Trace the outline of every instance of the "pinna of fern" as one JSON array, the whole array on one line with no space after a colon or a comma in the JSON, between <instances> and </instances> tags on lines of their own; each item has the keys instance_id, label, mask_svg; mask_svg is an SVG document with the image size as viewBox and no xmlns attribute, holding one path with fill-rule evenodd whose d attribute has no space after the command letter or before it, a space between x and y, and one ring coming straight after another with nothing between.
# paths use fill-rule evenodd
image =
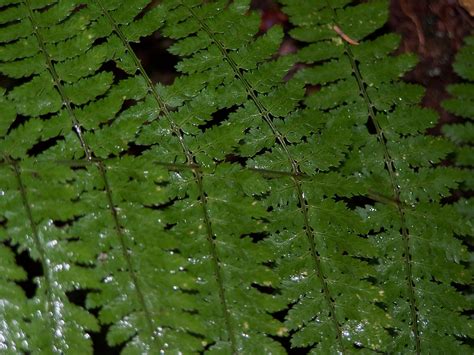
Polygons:
<instances>
[{"instance_id":1,"label":"pinna of fern","mask_svg":"<svg viewBox=\"0 0 474 355\"><path fill-rule=\"evenodd\" d=\"M457 236L472 235L472 225L458 214L455 207L442 202L467 176L455 168L442 167L437 164L452 151L453 147L447 140L423 135L424 131L435 124L437 118L432 112L418 107L423 92L419 87L401 82L398 78L414 65L413 58L405 55L394 57L388 55L399 45L395 35L378 36L354 46L334 31L339 24L347 36L357 41L367 36L380 19L382 0L356 6L344 6L351 1L330 2L318 1L318 16L308 16L299 2L285 1L291 21L297 26L292 32L294 38L311 43L300 51L301 60L308 63L323 62L299 73L306 83L321 86L320 90L306 100L308 105L318 105L321 110L329 110L335 114L342 112L353 125L354 146L339 171L349 178L355 178L361 195L369 199L365 208L356 208L366 224L366 237L374 248L376 274L370 275L384 296L380 301L390 320L387 328L393 334L390 341L383 344L383 351L424 353L468 350L460 339L472 337L472 325L461 312L469 308L466 298L452 286L453 283L465 285L471 280L464 264L468 259L467 248ZM364 23L357 20L359 11L369 15Z\"/></svg>"},{"instance_id":2,"label":"pinna of fern","mask_svg":"<svg viewBox=\"0 0 474 355\"><path fill-rule=\"evenodd\" d=\"M456 73L464 80L462 83L450 85L448 90L452 97L443 102L443 106L446 110L464 120L458 123L443 126L443 132L452 142L456 144L456 152L455 161L458 166L465 169L470 169L474 166L472 142L474 142L473 121L474 116L473 105L474 97L473 93L474 87L474 74L471 63L474 51L474 38L471 36L466 38L465 43L456 56L453 66ZM472 218L472 199L463 198L458 203L459 207L466 216ZM461 187L465 191L473 190L474 186L474 182L471 174Z\"/></svg>"}]
</instances>

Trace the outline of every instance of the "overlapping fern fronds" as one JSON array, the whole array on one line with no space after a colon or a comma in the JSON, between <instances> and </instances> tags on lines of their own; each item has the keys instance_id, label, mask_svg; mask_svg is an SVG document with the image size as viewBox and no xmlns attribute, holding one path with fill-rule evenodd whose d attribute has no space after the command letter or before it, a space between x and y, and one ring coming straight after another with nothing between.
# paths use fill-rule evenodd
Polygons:
<instances>
[{"instance_id":1,"label":"overlapping fern fronds","mask_svg":"<svg viewBox=\"0 0 474 355\"><path fill-rule=\"evenodd\" d=\"M463 351L463 341L472 334L472 326L461 313L469 307L463 295L453 287L470 282L465 265L468 255L461 238L472 233L472 227L454 206L443 202L465 177L465 172L438 164L454 149L448 141L422 135L436 120L434 113L417 107L424 90L398 79L416 63L412 56L391 56L399 41L395 35L376 35L387 19L387 2L378 0L358 5L350 1L281 1L294 27L289 34L303 44L298 52L282 56L277 52L286 34L280 26L260 34L258 14L250 9L250 1L146 0L27 0L0 2L0 71L6 78L1 98L0 135L0 300L0 348L8 353L93 353L91 337L106 330L108 343L126 354L161 353L285 353L292 349L318 353ZM133 43L156 31L174 41L169 52L180 58L177 77L172 85L153 84L133 50ZM38 268L33 295L18 287L31 278L14 260L26 252ZM294 73L295 64L306 67Z\"/></svg>"}]
</instances>

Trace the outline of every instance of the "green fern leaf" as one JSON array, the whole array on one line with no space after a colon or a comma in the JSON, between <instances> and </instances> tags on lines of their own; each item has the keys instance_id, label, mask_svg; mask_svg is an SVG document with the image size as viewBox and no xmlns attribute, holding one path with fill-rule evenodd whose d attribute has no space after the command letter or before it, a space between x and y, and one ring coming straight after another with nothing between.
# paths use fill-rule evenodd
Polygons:
<instances>
[{"instance_id":1,"label":"green fern leaf","mask_svg":"<svg viewBox=\"0 0 474 355\"><path fill-rule=\"evenodd\" d=\"M464 123L459 123L448 125L443 127L443 133L452 141L458 145L457 152L456 163L461 166L468 167L473 167L472 154L472 148L468 145L474 141L474 134L472 120L474 116L474 111L472 111L472 103L474 99L474 75L470 61L474 46L474 42L472 37L467 37L465 46L459 51L456 57L456 61L453 66L455 70L466 82L449 86L448 91L453 97L443 102L443 107L450 112L465 119ZM471 178L468 183L467 188L472 188L473 183Z\"/></svg>"},{"instance_id":2,"label":"green fern leaf","mask_svg":"<svg viewBox=\"0 0 474 355\"><path fill-rule=\"evenodd\" d=\"M460 261L467 260L466 248L453 236L459 229L451 224L436 223L432 215L453 214L452 218L462 225L463 234L471 234L472 230L455 212L450 206L440 206L440 199L449 195L465 177L458 170L431 167L446 157L452 150L452 145L442 140L419 135L436 122L433 114L415 107L423 93L414 86L400 83L396 80L416 63L410 56L387 57L397 46L396 38L390 35L376 38L368 42L359 41L383 24L383 2L376 1L356 6L341 7L348 2L330 5L322 1L317 5L319 16L306 17L303 5L287 1L285 10L294 16L289 19L297 26L292 33L297 39L314 42L302 50L301 60L308 63L325 61L322 65L314 66L298 73L302 80L313 85L321 85L321 89L307 99L305 104L322 110L341 111L337 106L343 104L351 107L342 111L346 120L355 125L352 134L355 145L341 168L343 174L355 177L366 190L363 194L374 201L359 211L367 226L365 232L378 260L375 272L370 273L383 296L377 302L387 308L389 319L383 326L393 331L392 341L374 341L383 345L383 351L394 352L413 351L417 353L463 348L455 336L470 336L473 328L459 312L467 307L466 301L451 285L452 280L465 285L469 279ZM358 21L357 11L363 11L370 21ZM446 336L440 337L438 330L442 326ZM353 340L353 332L347 332L348 339ZM355 40L361 43L357 46L351 46ZM433 295L449 295L447 299ZM448 325L441 320L452 319ZM359 321L358 326L364 329L363 323ZM309 331L303 338L310 339ZM358 347L365 343L356 341ZM337 299L334 310L338 310Z\"/></svg>"},{"instance_id":3,"label":"green fern leaf","mask_svg":"<svg viewBox=\"0 0 474 355\"><path fill-rule=\"evenodd\" d=\"M302 48L289 55L278 54L286 33L278 25L261 34L259 14L251 9L250 1L148 0L0 0L0 71L5 77L0 94L0 297L0 349L9 354L94 353L93 337L105 334L108 345L124 354L164 353L283 354L288 352L333 353L372 352L401 353L467 352L473 324L463 314L471 305L458 288L469 285L468 250L462 238L473 234L471 199L447 204L454 190L469 185L467 171L441 165L460 142L457 165L468 166L469 123L445 129L450 140L423 135L438 120L434 113L418 106L424 89L399 80L416 63L412 55L392 56L400 40L393 34L377 35L387 18L387 1L281 1L293 27L290 32ZM133 49L135 43L155 32L171 41L170 53L178 58L177 75L172 85L154 84ZM470 81L469 48L458 55L457 71ZM469 82L451 88L455 101L471 99ZM21 255L37 268L35 275L20 259ZM470 118L468 108L454 112ZM445 102L455 108L459 101Z\"/></svg>"}]
</instances>

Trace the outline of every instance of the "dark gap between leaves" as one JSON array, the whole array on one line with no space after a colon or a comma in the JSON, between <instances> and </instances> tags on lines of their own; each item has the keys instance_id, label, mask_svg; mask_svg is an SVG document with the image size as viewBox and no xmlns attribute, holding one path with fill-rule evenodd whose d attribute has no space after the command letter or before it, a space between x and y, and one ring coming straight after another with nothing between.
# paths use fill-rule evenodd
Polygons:
<instances>
[{"instance_id":1,"label":"dark gap between leaves","mask_svg":"<svg viewBox=\"0 0 474 355\"><path fill-rule=\"evenodd\" d=\"M37 288L38 287L34 280L36 277L40 277L44 276L44 272L42 266L40 262L33 259L27 250L20 252L18 245L13 246L8 242L3 243L12 250L15 255L15 260L17 265L23 268L27 275L26 280L14 282L23 289L27 298L31 299L35 296Z\"/></svg>"},{"instance_id":2,"label":"dark gap between leaves","mask_svg":"<svg viewBox=\"0 0 474 355\"><path fill-rule=\"evenodd\" d=\"M225 108L218 110L212 114L211 119L197 126L203 133L207 130L220 125L222 122L226 121L231 113L235 112L238 108L238 107L239 106L235 105L229 108Z\"/></svg>"},{"instance_id":3,"label":"dark gap between leaves","mask_svg":"<svg viewBox=\"0 0 474 355\"><path fill-rule=\"evenodd\" d=\"M97 73L107 71L107 72L111 72L113 75L113 84L115 85L120 82L120 81L131 77L133 75L127 74L124 70L119 68L114 60L109 60L105 62L104 62L96 72Z\"/></svg>"},{"instance_id":4,"label":"dark gap between leaves","mask_svg":"<svg viewBox=\"0 0 474 355\"><path fill-rule=\"evenodd\" d=\"M138 145L133 142L129 142L131 143L128 143L128 149L121 152L120 152L119 156L121 157L126 156L131 156L136 157L140 156L146 151L150 149L151 145Z\"/></svg>"},{"instance_id":5,"label":"dark gap between leaves","mask_svg":"<svg viewBox=\"0 0 474 355\"><path fill-rule=\"evenodd\" d=\"M153 83L161 83L165 85L171 85L177 75L175 68L178 62L178 57L168 52L168 48L175 42L168 38L164 38L160 35L160 31L157 31L149 36L141 38L140 43L131 43L131 46L136 55L139 59L145 71Z\"/></svg>"},{"instance_id":6,"label":"dark gap between leaves","mask_svg":"<svg viewBox=\"0 0 474 355\"><path fill-rule=\"evenodd\" d=\"M101 355L116 355L121 353L125 347L129 340L128 338L125 342L115 346L111 346L107 343L106 338L109 331L110 325L101 325L99 332L88 332L91 338L93 345L94 354Z\"/></svg>"},{"instance_id":7,"label":"dark gap between leaves","mask_svg":"<svg viewBox=\"0 0 474 355\"><path fill-rule=\"evenodd\" d=\"M34 144L31 148L27 150L27 154L31 157L35 157L55 146L59 141L63 141L65 140L63 136L59 135L45 140L40 141Z\"/></svg>"},{"instance_id":8,"label":"dark gap between leaves","mask_svg":"<svg viewBox=\"0 0 474 355\"><path fill-rule=\"evenodd\" d=\"M269 237L271 235L267 232L255 232L257 233L252 233L244 234L240 236L241 239L245 238L249 238L252 242L253 243L257 243Z\"/></svg>"},{"instance_id":9,"label":"dark gap between leaves","mask_svg":"<svg viewBox=\"0 0 474 355\"><path fill-rule=\"evenodd\" d=\"M271 286L261 285L256 283L252 283L251 286L252 287L262 293L265 294L273 295L278 293L278 290Z\"/></svg>"},{"instance_id":10,"label":"dark gap between leaves","mask_svg":"<svg viewBox=\"0 0 474 355\"><path fill-rule=\"evenodd\" d=\"M382 36L393 32L390 29L389 22L387 22L381 27L372 32L367 36L362 39L364 41L373 41L378 39Z\"/></svg>"},{"instance_id":11,"label":"dark gap between leaves","mask_svg":"<svg viewBox=\"0 0 474 355\"><path fill-rule=\"evenodd\" d=\"M247 160L248 159L244 157L239 155L233 154L227 154L225 157L224 161L226 162L239 164L242 167L246 167Z\"/></svg>"},{"instance_id":12,"label":"dark gap between leaves","mask_svg":"<svg viewBox=\"0 0 474 355\"><path fill-rule=\"evenodd\" d=\"M71 303L83 308L86 309L86 299L88 294L92 290L88 289L78 289L76 290L68 291L67 290L66 295L68 299Z\"/></svg>"},{"instance_id":13,"label":"dark gap between leaves","mask_svg":"<svg viewBox=\"0 0 474 355\"><path fill-rule=\"evenodd\" d=\"M345 203L348 209L353 210L354 210L358 207L363 208L367 206L373 206L375 205L375 201L366 196L360 195L350 196L352 197L339 196L335 195L334 200L337 202L341 201Z\"/></svg>"},{"instance_id":14,"label":"dark gap between leaves","mask_svg":"<svg viewBox=\"0 0 474 355\"><path fill-rule=\"evenodd\" d=\"M7 131L7 136L14 130L19 127L19 126L24 124L30 120L30 119L34 119L30 117L26 117L18 114L14 120L11 124Z\"/></svg>"}]
</instances>

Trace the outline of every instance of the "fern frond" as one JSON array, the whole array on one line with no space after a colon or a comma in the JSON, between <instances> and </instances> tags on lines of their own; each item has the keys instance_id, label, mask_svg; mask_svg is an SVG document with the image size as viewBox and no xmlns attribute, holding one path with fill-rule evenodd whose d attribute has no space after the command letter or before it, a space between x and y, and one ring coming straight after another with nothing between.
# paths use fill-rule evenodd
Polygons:
<instances>
[{"instance_id":1,"label":"fern frond","mask_svg":"<svg viewBox=\"0 0 474 355\"><path fill-rule=\"evenodd\" d=\"M66 221L74 218L77 210L81 210L80 203L71 202L80 195L80 190L72 184L63 182L72 180L72 174L66 169L61 169L54 165L37 165L24 162L21 166L15 162L11 162L11 168L2 168L2 185L9 193L1 198L2 210L8 212L4 215L9 243L20 250L27 250L33 260L37 261L42 275L36 279L37 289L31 299L26 299L23 291L14 286L10 292L15 292L13 299L23 303L19 311L21 316L13 318L7 316L12 311L7 309L6 328L17 329L17 334L11 340L19 336L23 338L20 344L7 344L6 350L13 353L16 349L38 354L46 352L58 352L73 349L78 352L90 353L91 345L90 337L84 332L98 330L96 319L85 310L69 301L68 293L80 288L84 289L97 287L99 283L85 263L90 265L89 261L79 249L75 249L78 245L63 229L55 225L55 221ZM58 202L63 206L57 211ZM7 277L11 278L11 273L7 272ZM90 256L90 251L85 254Z\"/></svg>"},{"instance_id":2,"label":"fern frond","mask_svg":"<svg viewBox=\"0 0 474 355\"><path fill-rule=\"evenodd\" d=\"M294 26L290 33L303 47L291 55L278 54L286 33L276 25L264 33L259 32L260 16L250 9L250 0L165 0L158 3L151 0L0 0L0 69L6 86L0 90L0 261L0 349L8 353L93 353L91 338L95 332L107 333L107 343L126 354L215 352L227 354L286 353L288 341L293 349L317 353L466 351L465 339L472 336L472 325L461 313L470 306L456 287L469 284L467 249L460 238L472 234L472 226L462 213L471 213L469 200L452 205L444 201L466 178L465 172L439 163L453 152L453 143L422 134L437 121L435 113L418 107L423 90L398 79L417 62L411 55L390 56L398 44L397 36L376 34L387 18L387 1L281 1ZM173 41L169 51L178 58L178 75L172 85L154 84L133 49L134 43L156 31ZM33 278L17 265L19 253L25 253L39 268L34 295L18 286ZM464 86L455 91L464 98Z\"/></svg>"},{"instance_id":3,"label":"fern frond","mask_svg":"<svg viewBox=\"0 0 474 355\"><path fill-rule=\"evenodd\" d=\"M390 326L390 321L379 307L386 299L383 290L368 282L376 273L373 266L377 258L376 250L367 239L358 236L365 233L362 221L341 201L335 203L334 200L350 200L355 195L362 194L356 175L335 172L351 153L357 151L356 125L364 122L366 111L360 99L356 81L351 76L352 70L349 60L344 54L344 43L333 26L340 26L352 38L359 41L384 24L386 16L385 5L379 2L342 8L348 1L331 4L335 10L324 1L311 3L311 10L308 3L298 2L285 2L284 11L290 15L290 20L296 27L290 32L296 39L312 42L297 53L298 59L306 63L323 63L303 69L295 75L307 84L320 86L319 90L305 99L306 107L301 115L290 118L288 127L295 127L298 123L306 125L310 123L323 127L319 136L312 136L311 140L306 138L307 134L302 128L297 138L303 142L295 149L301 149L299 160L311 158L307 167L329 172L328 176L316 175L313 183L308 185L308 190L315 201L313 209L315 230L320 232L316 241L321 259L325 261L331 302L333 307L332 312L340 325L340 346L335 348L334 334L325 334L319 329L324 329L325 312L312 306L313 290L300 287L293 295L294 300L300 299L288 315L287 322L294 331L292 345L298 347L314 346L315 351L347 351L359 347L383 351L382 345L389 339L385 329ZM352 13L365 12L371 20L363 23L352 21ZM334 20L334 10L345 18L344 27ZM307 277L295 277L296 284L314 283ZM345 289L350 282L351 292L346 293ZM306 315L303 322L299 320L302 314ZM308 275L305 270L299 275ZM347 185L347 190L341 186Z\"/></svg>"},{"instance_id":4,"label":"fern frond","mask_svg":"<svg viewBox=\"0 0 474 355\"><path fill-rule=\"evenodd\" d=\"M83 156L89 161L126 149L129 141L100 125L106 121L118 125L133 114L137 119L126 124L132 129L131 136L148 117L143 115L137 116L137 111L150 110L150 104L144 100L146 88L143 76L133 76L138 67L130 65L136 57L133 53L126 54L130 47L116 47L120 36L131 41L154 30L149 13L155 15L156 7L150 10L131 26L127 27L149 2L135 2L133 7L117 2L107 2L109 9L118 19L113 26L97 3L69 1L39 3L27 0L7 8L9 14L16 17L16 8L21 9L22 18L11 17L7 29L22 22L31 32L25 41L16 31L9 31L11 37L1 49L1 72L14 78L26 78L4 96L7 106L23 117L24 123L18 126L13 121L15 114L6 115L2 121L2 157L12 168L19 192L14 200L18 211L24 210L26 224L15 225L21 221L6 215L7 234L16 229L24 237L10 236L12 243L31 252L33 258L41 263L44 272L37 294L32 302L31 314L38 315L29 320L27 334L29 351L50 352L66 352L71 346L76 352L87 353L92 352L89 335L84 331L98 331L96 320L87 312L69 302L66 293L78 289L99 289L106 293L106 281L112 269L121 268L132 287L125 290L133 300L131 316L139 323L149 323L139 327L133 324L137 339L130 347L144 348L141 337L149 344L156 328L141 291L132 260L128 254L126 238L109 184L108 166L99 160L87 167L93 171L89 174L66 166L52 169L47 161ZM92 216L101 216L111 228L120 260L119 264L99 269L95 275L92 268L98 257L108 251L109 245L98 243L96 230L81 229L82 224ZM36 144L53 140L59 143L41 153L42 164L34 165L30 173L43 179L41 183L25 177L23 172L29 152ZM115 61L117 67L128 72L128 78L116 83L111 73L100 68L107 61ZM17 53L26 40L32 43L30 53ZM137 105L120 111L126 99L137 100ZM52 331L44 337L36 337L42 327ZM77 261L75 253L68 251L69 247L81 252L83 259ZM56 228L53 223L72 224L72 228ZM54 211L56 206L62 206L56 215L47 214L48 208ZM30 57L42 66L28 67ZM99 113L94 116L83 114L94 110ZM100 107L102 99L111 105ZM66 35L65 28L76 30ZM74 26L80 22L80 31ZM79 266L87 263L88 269ZM80 200L77 205L70 200ZM114 149L106 150L111 144ZM50 195L56 188L57 194ZM21 165L16 159L22 159Z\"/></svg>"},{"instance_id":5,"label":"fern frond","mask_svg":"<svg viewBox=\"0 0 474 355\"><path fill-rule=\"evenodd\" d=\"M352 319L345 324L354 323L348 309L360 308L359 315L373 313L376 320L383 319L374 304L379 296L377 290L362 279L368 274L366 263L349 256L332 261L336 246L327 247L325 238L348 238L347 234L355 236L357 228L351 227L344 206L331 200L335 193L330 187L324 189L332 193L325 196L320 187L314 192L319 180L329 181L329 177L315 175L314 184L303 182L299 176L304 172L313 175L339 165L339 160L334 160L332 153L342 158L349 144L344 142L334 148L332 139L341 126L342 119L326 122L327 116L321 117L320 121L311 122L313 111L297 111L297 106L303 95L300 79L284 83L281 79L294 63L293 55L268 61L270 54L276 50L281 40L281 29L275 28L253 41L253 36L258 32L258 20L250 16L240 16L238 21L231 22L243 9L233 4L225 9L223 1L198 7L194 2L169 2L176 16L169 15L169 25L164 27L164 33L178 39L187 37L172 47L173 53L188 56L177 67L189 76L180 77L175 85L192 86L193 98L177 102L178 108L176 116L183 124L193 151L198 151L197 162L208 166L212 161L220 161L230 155L246 158L245 167L291 173L290 179L262 180L259 184L260 194L268 197L257 203L272 214L265 228L270 234L264 244L275 253L274 257L279 266L285 303L294 303L302 295L293 291L298 286L309 289L304 293L307 299L302 307L314 307L313 297L321 297L317 301L321 306L318 310L325 333L321 335L312 334L310 341L302 340L300 346L319 342L322 350L344 349L349 345L343 344L343 328L341 319ZM360 283L354 288L367 292L359 303L340 297L348 311L336 314L334 306L337 292L328 285L343 277L342 286L349 278L353 282L355 274ZM223 122L199 134L199 140L192 137L198 134L196 127L203 126L217 109L229 108L231 94L233 106L238 105ZM313 133L308 138L292 133L300 116L305 116ZM329 218L319 217L320 209L338 218L341 227L333 229ZM384 331L380 324L368 325L369 331L383 337ZM279 210L287 216L293 223L281 225ZM344 277L345 264L354 266L352 274ZM315 165L309 157L314 153L323 153ZM305 272L309 277L303 282L293 276ZM218 155L210 155L216 151L206 142L213 142L219 149ZM290 248L295 250L287 263L284 259ZM156 131L161 124L157 121L148 128ZM237 38L226 35L229 31L242 34ZM295 261L302 258L306 262L300 266ZM189 107L195 112L203 113L192 117ZM294 329L300 325L287 323ZM257 45L264 49L256 53ZM282 74L269 76L269 72ZM331 278L325 273L335 273ZM142 144L151 142L143 139ZM172 96L165 91L164 96ZM183 101L188 104L181 107Z\"/></svg>"},{"instance_id":6,"label":"fern frond","mask_svg":"<svg viewBox=\"0 0 474 355\"><path fill-rule=\"evenodd\" d=\"M27 276L25 271L20 267L16 265L15 259L11 249L3 244L0 249L0 269L1 273L0 284L0 298L2 301L0 307L0 311L2 315L2 322L0 322L0 332L2 335L0 342L0 346L6 354L16 354L27 349L27 340L25 319L27 316L27 299L23 291L16 283L25 280ZM2 229L0 236L0 240L5 241L7 237ZM8 185L2 180L2 187ZM4 169L1 169L2 173Z\"/></svg>"},{"instance_id":7,"label":"fern frond","mask_svg":"<svg viewBox=\"0 0 474 355\"><path fill-rule=\"evenodd\" d=\"M464 348L457 339L459 335L469 337L473 326L460 314L468 305L464 297L451 286L452 282L467 284L469 279L462 262L467 260L467 250L454 235L472 234L472 227L460 218L453 207L439 203L463 180L463 173L451 168L433 167L452 151L452 147L446 140L420 135L435 123L436 117L433 113L416 107L423 91L412 85L402 83L397 79L415 64L410 56L388 56L398 45L398 39L391 34L366 41L360 41L385 22L381 6L386 6L382 0L355 6L348 5L351 1L333 2L316 2L319 15L309 17L301 4L288 1L286 11L293 15L290 20L299 26L291 32L296 38L312 43L300 51L300 59L308 63L324 63L307 68L298 75L309 84L322 87L305 101L308 106L344 115L354 126L352 131L354 145L341 169L342 174L356 179L362 189L360 193L373 200L358 211L366 222L366 232L377 259L376 273L371 274L384 297L379 301L391 320L384 326L394 333L393 340L385 344L381 350L391 352L412 351L418 353ZM359 41L360 45L355 46L337 32L336 25L350 38ZM363 11L369 21L358 21L357 11ZM437 332L443 328L443 337Z\"/></svg>"},{"instance_id":8,"label":"fern frond","mask_svg":"<svg viewBox=\"0 0 474 355\"><path fill-rule=\"evenodd\" d=\"M462 77L466 82L450 85L447 90L453 97L443 102L443 106L445 109L459 117L463 117L463 122L444 126L443 133L453 142L457 145L456 154L456 164L462 167L471 168L474 166L472 144L474 140L474 126L472 121L474 118L473 104L474 98L474 71L472 67L471 61L474 49L474 41L473 37L469 37L464 41L466 42L456 56L456 60L453 66L456 73ZM471 178L466 181L465 189L473 189L474 185L474 180Z\"/></svg>"},{"instance_id":9,"label":"fern frond","mask_svg":"<svg viewBox=\"0 0 474 355\"><path fill-rule=\"evenodd\" d=\"M195 190L202 209L200 213L193 212L195 203L186 207L190 203L188 198L174 204L182 211L186 211L189 225L179 222L171 231L177 233L177 239L181 239L188 235L188 228L197 227L207 234L205 241L198 233L195 243L206 243L181 252L190 252L190 259L199 250L208 250L209 265L214 271L214 276L205 283L206 287L199 290L204 303L200 302L198 317L212 318L211 349L233 352L238 351L250 352L262 349L273 352L282 352L282 348L267 335L285 334L283 327L267 313L280 310L284 305L274 297L261 293L255 285L275 286L277 278L264 263L271 259L270 251L255 244L255 251L247 255L238 253L245 245L250 246L247 238L241 241L239 236L263 233L261 222L254 226L255 222L263 218L261 208L252 208L252 196L245 197L241 187L227 181L235 168L220 167L209 176L203 177L199 171L222 161L230 155L240 155L239 144L257 153L256 144L250 147L238 141L246 138L244 128L270 130L263 122L256 122L253 128L252 118L260 114L254 90L245 88L248 81L241 75L234 54L251 69L264 62L275 52L282 36L280 29L254 43L253 37L258 29L258 18L254 16L241 16L246 10L245 4L233 4L225 9L220 2L200 6L192 2L166 2L171 11L167 18L168 24L164 29L164 33L178 39L184 36L194 35L176 43L171 49L174 54L189 55L194 49L199 51L178 64L178 70L190 75L179 78L171 88L161 89L163 96L175 110L164 115L178 130L177 138L182 137L188 162L198 166L199 170L195 171L195 187L187 186L186 190L191 191ZM152 132L165 132L170 130L166 121L156 121L143 129L140 144L156 144L152 151L160 155L169 156L168 146L162 144ZM222 123L207 129L201 127L211 120L218 110L228 109L232 106L236 106ZM239 36L219 35L217 30L221 26L239 32ZM219 214L227 215L235 226L230 231L226 224L226 219L218 218ZM276 79L267 83L266 93L281 80ZM222 308L219 315L211 304L221 303ZM181 86L192 89L182 93L173 91ZM263 55L257 52L257 44L265 47ZM239 222L235 221L238 205L241 210ZM240 20L230 26L229 20L238 16ZM260 307L254 306L254 298L261 299ZM221 171L230 175L224 179L219 177ZM283 63L283 72L289 68L289 62ZM250 92L254 96L250 101L245 96ZM220 329L225 329L227 334L221 334ZM247 295L241 291L243 286L247 291ZM220 297L209 303L214 296ZM201 271L198 276L207 275ZM244 208L248 200L249 208ZM191 200L197 197L190 195Z\"/></svg>"}]
</instances>

